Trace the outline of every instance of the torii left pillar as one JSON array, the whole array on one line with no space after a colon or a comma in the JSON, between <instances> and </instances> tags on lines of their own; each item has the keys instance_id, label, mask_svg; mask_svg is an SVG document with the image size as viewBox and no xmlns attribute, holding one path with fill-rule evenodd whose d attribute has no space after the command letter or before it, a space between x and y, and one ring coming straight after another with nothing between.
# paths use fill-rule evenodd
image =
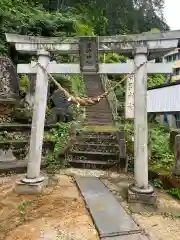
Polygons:
<instances>
[{"instance_id":1,"label":"torii left pillar","mask_svg":"<svg viewBox=\"0 0 180 240\"><path fill-rule=\"evenodd\" d=\"M41 193L44 185L44 177L40 175L40 171L42 152L43 139L44 131L45 117L47 100L48 84L48 77L46 72L39 66L37 66L37 75L35 93L35 99L34 106L32 123L31 132L30 149L27 170L27 174L25 178L16 183L15 191L21 194L36 194ZM46 69L50 61L50 55L48 51L43 50L39 50L37 54L38 54L38 62Z\"/></svg>"}]
</instances>

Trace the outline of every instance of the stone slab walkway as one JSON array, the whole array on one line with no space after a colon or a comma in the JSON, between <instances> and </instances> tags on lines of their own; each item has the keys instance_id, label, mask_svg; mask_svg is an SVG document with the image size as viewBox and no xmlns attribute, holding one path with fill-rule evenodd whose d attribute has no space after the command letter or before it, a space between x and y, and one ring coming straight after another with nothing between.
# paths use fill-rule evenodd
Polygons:
<instances>
[{"instance_id":1,"label":"stone slab walkway","mask_svg":"<svg viewBox=\"0 0 180 240\"><path fill-rule=\"evenodd\" d=\"M124 209L109 190L106 187L97 177L81 177L75 176L75 180L82 194L93 219L101 239L108 240L109 238L113 240L117 239L118 240L124 239L125 240L129 238L128 235L133 240L139 239L146 240L147 238L141 234L137 234L142 232L138 226L131 217Z\"/></svg>"}]
</instances>

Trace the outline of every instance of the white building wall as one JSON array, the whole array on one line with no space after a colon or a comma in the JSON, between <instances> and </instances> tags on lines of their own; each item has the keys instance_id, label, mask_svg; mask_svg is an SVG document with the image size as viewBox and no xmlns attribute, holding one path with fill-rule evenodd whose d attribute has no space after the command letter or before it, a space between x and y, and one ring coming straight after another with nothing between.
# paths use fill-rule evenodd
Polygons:
<instances>
[{"instance_id":1,"label":"white building wall","mask_svg":"<svg viewBox=\"0 0 180 240\"><path fill-rule=\"evenodd\" d=\"M161 112L180 112L180 85L176 85L168 87L167 87L150 90L148 90L147 95L147 110L149 113L152 112L156 113Z\"/></svg>"}]
</instances>

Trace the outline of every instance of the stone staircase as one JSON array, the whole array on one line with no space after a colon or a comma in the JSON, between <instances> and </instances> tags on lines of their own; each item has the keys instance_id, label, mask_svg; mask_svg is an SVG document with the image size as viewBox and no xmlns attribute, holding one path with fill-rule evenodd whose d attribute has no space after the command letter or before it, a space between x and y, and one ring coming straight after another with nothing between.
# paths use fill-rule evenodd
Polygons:
<instances>
[{"instance_id":1,"label":"stone staircase","mask_svg":"<svg viewBox=\"0 0 180 240\"><path fill-rule=\"evenodd\" d=\"M114 166L119 166L122 170L127 168L126 158L125 141L123 132L118 130L115 124L110 106L108 99L102 99L97 105L93 106L88 106L86 109L86 123L90 130L93 125L96 129L96 131L88 130L83 131L81 135L77 137L75 142L70 148L67 153L67 159L70 165L74 167L93 168L110 168ZM84 80L88 96L93 97L97 96L104 92L103 84L99 75L85 75Z\"/></svg>"},{"instance_id":2,"label":"stone staircase","mask_svg":"<svg viewBox=\"0 0 180 240\"><path fill-rule=\"evenodd\" d=\"M31 124L23 124L15 123L10 122L12 123L0 123L0 174L3 173L7 173L12 172L21 173L25 171L26 171L27 164L28 160L28 155L30 143ZM50 140L44 139L42 151L42 160L41 167L45 166L45 159L48 153L52 151L54 147L55 143L54 142ZM57 126L55 124L53 125L45 125L45 133L49 133L50 129L51 129Z\"/></svg>"},{"instance_id":3,"label":"stone staircase","mask_svg":"<svg viewBox=\"0 0 180 240\"><path fill-rule=\"evenodd\" d=\"M112 112L110 108L108 100L106 98L102 100L96 105L87 107L86 109L86 113L87 123L89 125L110 125L110 126L114 125L112 114ZM84 78L84 80L88 97L95 97L103 93L104 91L102 83L100 77L97 75L85 75Z\"/></svg>"},{"instance_id":4,"label":"stone staircase","mask_svg":"<svg viewBox=\"0 0 180 240\"><path fill-rule=\"evenodd\" d=\"M124 137L122 133L114 132L113 133L109 132L105 132L101 131L102 132L84 132L81 136L77 137L76 141L71 147L68 152L68 161L72 167L95 168L100 168L104 169L114 167L112 166L117 166L122 169L126 169L126 162Z\"/></svg>"}]
</instances>

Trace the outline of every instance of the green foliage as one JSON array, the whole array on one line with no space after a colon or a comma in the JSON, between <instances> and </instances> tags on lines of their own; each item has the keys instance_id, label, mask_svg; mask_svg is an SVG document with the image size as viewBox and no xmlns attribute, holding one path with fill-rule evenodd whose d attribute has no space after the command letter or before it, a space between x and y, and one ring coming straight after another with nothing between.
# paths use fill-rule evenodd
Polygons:
<instances>
[{"instance_id":1,"label":"green foliage","mask_svg":"<svg viewBox=\"0 0 180 240\"><path fill-rule=\"evenodd\" d=\"M28 35L57 36L61 38L64 37L78 35L102 35L146 32L148 31L167 30L168 27L164 21L162 11L163 7L162 1L151 2L144 4L140 0L135 3L131 0L109 0L95 1L89 0L85 1L79 0L71 0L61 3L61 10L54 12L49 12L50 5L54 4L53 9L57 9L57 2L51 3L42 1L16 0L1 0L0 13L0 26L1 24L0 33L1 36L0 41L0 54L8 54L7 46L4 34L6 32ZM161 12L158 16L157 13Z\"/></svg>"},{"instance_id":2,"label":"green foliage","mask_svg":"<svg viewBox=\"0 0 180 240\"><path fill-rule=\"evenodd\" d=\"M169 136L170 136L168 127L164 125L159 124L155 123L157 124L150 124L150 136L151 142L152 160L156 166L158 169L158 167L160 168L164 167L166 168L173 163L173 154L170 148L169 147Z\"/></svg>"},{"instance_id":3,"label":"green foliage","mask_svg":"<svg viewBox=\"0 0 180 240\"><path fill-rule=\"evenodd\" d=\"M157 28L152 28L150 31L150 32L155 33L157 33L161 31Z\"/></svg>"},{"instance_id":4,"label":"green foliage","mask_svg":"<svg viewBox=\"0 0 180 240\"><path fill-rule=\"evenodd\" d=\"M72 94L77 97L86 97L87 95L85 89L85 85L83 79L84 78L80 75L77 74L70 77L72 78L70 78L71 84Z\"/></svg>"},{"instance_id":5,"label":"green foliage","mask_svg":"<svg viewBox=\"0 0 180 240\"><path fill-rule=\"evenodd\" d=\"M49 12L49 3L44 3L44 1L14 0L1 0L0 13L0 22L1 26L0 31L1 38L0 39L0 54L8 54L7 46L4 34L6 32L28 35L57 36L61 38L69 36L79 35L102 35L146 32L152 29L168 30L168 28L161 18L156 15L158 7L163 5L159 3L159 1L152 4L134 4L132 0L121 0L120 2L116 0L110 0L94 1L90 0L86 1L78 0L69 0L68 3L64 2L61 5L61 10L54 12ZM57 10L57 5L52 8Z\"/></svg>"},{"instance_id":6,"label":"green foliage","mask_svg":"<svg viewBox=\"0 0 180 240\"><path fill-rule=\"evenodd\" d=\"M29 77L27 75L23 74L20 79L19 83L20 93L21 96L24 96L27 92L29 88L30 82Z\"/></svg>"},{"instance_id":7,"label":"green foliage","mask_svg":"<svg viewBox=\"0 0 180 240\"><path fill-rule=\"evenodd\" d=\"M1 38L0 39L0 54L7 54L8 50L7 45L5 39L5 33L7 32L26 35L32 35L53 36L60 37L60 42L63 37L72 36L76 35L76 31L80 31L82 35L89 33L91 29L89 30L87 25L83 25L81 21L79 16L68 9L66 11L50 13L46 11L40 6L33 4L33 1L29 1L23 0L1 0L0 13L0 22L1 26L0 31Z\"/></svg>"},{"instance_id":8,"label":"green foliage","mask_svg":"<svg viewBox=\"0 0 180 240\"><path fill-rule=\"evenodd\" d=\"M178 188L171 188L173 189L169 189L168 192L170 195L180 200L180 189Z\"/></svg>"},{"instance_id":9,"label":"green foliage","mask_svg":"<svg viewBox=\"0 0 180 240\"><path fill-rule=\"evenodd\" d=\"M129 156L133 156L134 154L134 126L132 122L130 121L126 121L125 127L124 129L125 133L126 145L126 150Z\"/></svg>"},{"instance_id":10,"label":"green foliage","mask_svg":"<svg viewBox=\"0 0 180 240\"><path fill-rule=\"evenodd\" d=\"M71 91L71 86L72 86L71 82L71 78L69 76L65 75L56 75L56 74L53 76L58 83L64 88L69 91ZM51 86L51 91L56 90L57 88L57 87L52 81L50 82Z\"/></svg>"},{"instance_id":11,"label":"green foliage","mask_svg":"<svg viewBox=\"0 0 180 240\"><path fill-rule=\"evenodd\" d=\"M64 157L63 159L60 159L60 155L64 154L65 151L68 145L68 143L70 140L69 131L70 133L71 123L59 123L57 127L50 130L50 134L45 136L46 141L47 140L52 140L55 142L54 151L48 156L46 160L47 170L51 172L52 173L56 171L58 169L66 166L67 162L66 164Z\"/></svg>"},{"instance_id":12,"label":"green foliage","mask_svg":"<svg viewBox=\"0 0 180 240\"><path fill-rule=\"evenodd\" d=\"M148 79L148 88L160 85L165 83L165 77L161 74L153 74L149 76Z\"/></svg>"},{"instance_id":13,"label":"green foliage","mask_svg":"<svg viewBox=\"0 0 180 240\"><path fill-rule=\"evenodd\" d=\"M58 12L49 12L44 10L43 7L45 7L49 10L47 5L42 1L43 5L41 5L41 1L37 1L19 0L1 0L0 15L0 19L1 27L0 31L1 37L0 52L7 53L7 46L6 48L4 33L7 32L12 32L21 34L51 36L71 36L76 34L79 35L94 35L94 33L98 35L106 35L111 34L148 31L152 29L153 32L158 29L163 30L168 27L162 27L164 23L162 19L158 18L155 12L154 6L157 6L157 3L146 6L140 4L138 7L133 4L131 0L122 0L121 2L117 2L117 0L103 0L100 2L90 0L85 2L78 0L68 2L68 6L64 2L64 7ZM144 15L147 7L151 9L152 14L145 17ZM69 8L70 6L74 8Z\"/></svg>"},{"instance_id":14,"label":"green foliage","mask_svg":"<svg viewBox=\"0 0 180 240\"><path fill-rule=\"evenodd\" d=\"M102 54L100 57L100 62L107 63L126 63L128 59L128 58L122 55L115 53L110 53L106 54Z\"/></svg>"},{"instance_id":15,"label":"green foliage","mask_svg":"<svg viewBox=\"0 0 180 240\"><path fill-rule=\"evenodd\" d=\"M104 14L104 12L102 8L101 9L100 4L96 4L96 1L84 2L85 1L81 2L80 0L80 4L77 0L77 4L75 4L77 14L81 16L81 20L84 25L91 26L92 31L93 29L93 35L95 32L95 35L106 35L108 26L108 22L107 18ZM90 35L92 35L91 33Z\"/></svg>"},{"instance_id":16,"label":"green foliage","mask_svg":"<svg viewBox=\"0 0 180 240\"><path fill-rule=\"evenodd\" d=\"M75 25L75 29L77 34L77 36L94 36L94 30L91 25L90 26L86 24L88 23L82 24L84 23L80 23Z\"/></svg>"},{"instance_id":17,"label":"green foliage","mask_svg":"<svg viewBox=\"0 0 180 240\"><path fill-rule=\"evenodd\" d=\"M87 97L87 94L85 90L85 86L82 75L80 75L76 74L76 75L71 76L71 94L76 97ZM72 106L72 107L74 119L76 119L76 122L78 122L82 124L84 122L83 115L84 111L84 107L80 106L78 107L75 105Z\"/></svg>"},{"instance_id":18,"label":"green foliage","mask_svg":"<svg viewBox=\"0 0 180 240\"><path fill-rule=\"evenodd\" d=\"M149 162L151 169L163 172L167 172L171 168L174 163L174 159L172 150L169 147L169 135L170 137L169 129L165 126L160 124L154 123L150 123L149 126L148 148L149 152L149 157L151 154L151 161ZM126 147L127 153L130 158L133 158L134 154L134 125L132 121L128 121L126 120L124 131L125 131Z\"/></svg>"},{"instance_id":19,"label":"green foliage","mask_svg":"<svg viewBox=\"0 0 180 240\"><path fill-rule=\"evenodd\" d=\"M30 201L26 201L21 203L20 203L17 207L19 211L22 218L25 218L25 213L26 207L34 205L34 202Z\"/></svg>"},{"instance_id":20,"label":"green foliage","mask_svg":"<svg viewBox=\"0 0 180 240\"><path fill-rule=\"evenodd\" d=\"M155 179L151 181L150 181L152 185L156 188L162 189L163 188L163 184L161 180L159 179Z\"/></svg>"},{"instance_id":21,"label":"green foliage","mask_svg":"<svg viewBox=\"0 0 180 240\"><path fill-rule=\"evenodd\" d=\"M161 31L165 31L169 29L163 18L163 8L164 2L163 0L159 1L155 0L149 1L135 0L100 0L102 1L88 0L85 1L81 0L68 0L64 5L65 7L68 6L79 8L81 13L84 13L85 18L87 18L94 28L95 34L100 35L110 35L121 34L136 33L145 32L149 31L154 28L160 29Z\"/></svg>"}]
</instances>

